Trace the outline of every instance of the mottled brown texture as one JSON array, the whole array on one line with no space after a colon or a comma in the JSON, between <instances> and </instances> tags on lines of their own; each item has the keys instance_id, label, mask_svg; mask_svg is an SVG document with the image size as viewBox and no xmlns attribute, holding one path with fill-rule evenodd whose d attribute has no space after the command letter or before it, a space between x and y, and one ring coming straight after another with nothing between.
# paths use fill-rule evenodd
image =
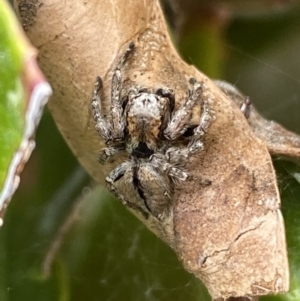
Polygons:
<instances>
[{"instance_id":1,"label":"mottled brown texture","mask_svg":"<svg viewBox=\"0 0 300 301\"><path fill-rule=\"evenodd\" d=\"M175 187L173 212L162 222L151 216L147 217L139 212L141 201L135 192L118 180L118 185L137 207L130 208L147 225L175 250L185 267L199 277L206 285L214 298L222 298L283 292L288 291L289 279L285 241L284 227L280 211L280 202L272 163L265 143L257 139L240 110L217 86L201 73L181 60L170 41L158 3L152 0L136 1L113 0L89 1L68 1L60 2L48 0L38 10L35 22L28 32L29 37L40 51L40 63L54 90L54 95L49 105L58 126L77 158L96 181L103 184L105 176L127 157L120 157L114 162L103 167L97 164L98 154L105 144L98 137L89 109L91 94L96 76L101 74L104 79L104 98L109 110L111 73L116 57L122 53L130 41L134 40L140 53L126 74L128 85L137 81L148 87L154 88L164 85L173 89L176 96L176 109L183 104L189 78L194 77L204 84L205 98L212 108L215 119L206 136L204 153L191 157L187 168L192 177L189 181ZM190 123L195 125L199 122L200 108L194 110ZM211 180L211 185L203 186L204 180Z\"/></svg>"},{"instance_id":2,"label":"mottled brown texture","mask_svg":"<svg viewBox=\"0 0 300 301\"><path fill-rule=\"evenodd\" d=\"M226 101L223 95L215 93L212 97L211 106L216 110L216 119L205 137L206 152L198 158L191 158L192 174L195 178L208 179L213 183L209 186L203 187L194 179L188 183L180 191L174 210L175 244L180 257L186 268L201 278L214 298L221 297L252 295L258 295L287 290L288 284L288 274L283 224L280 209L280 200L276 184L272 163L265 144L256 138L238 108L234 103Z\"/></svg>"}]
</instances>

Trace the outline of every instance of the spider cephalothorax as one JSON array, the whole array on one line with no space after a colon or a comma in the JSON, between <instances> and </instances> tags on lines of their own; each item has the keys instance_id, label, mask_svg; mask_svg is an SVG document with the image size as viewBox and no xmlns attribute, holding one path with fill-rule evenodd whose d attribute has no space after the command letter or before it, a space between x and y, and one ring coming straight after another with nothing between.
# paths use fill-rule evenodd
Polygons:
<instances>
[{"instance_id":1,"label":"spider cephalothorax","mask_svg":"<svg viewBox=\"0 0 300 301\"><path fill-rule=\"evenodd\" d=\"M189 82L192 88L187 90L187 98L183 106L175 111L175 96L173 90L167 87L155 89L133 85L124 96L123 85L123 70L129 56L134 50L135 44L131 43L120 59L113 73L111 92L111 105L109 117L105 117L102 111L101 102L102 79L97 77L91 105L97 131L108 146L101 151L99 162L104 164L116 154L125 151L129 153L129 160L122 163L106 177L106 182L109 189L113 193L125 203L130 204L126 197L119 192L114 183L123 177L128 185L134 188L143 201L143 208L156 217L160 218L169 212L171 202L174 183L186 180L188 176L184 169L189 155L203 149L202 138L210 124L211 118L208 104L201 98L202 84L191 78ZM198 104L201 108L201 116L199 125L194 128L188 144L184 146L177 146L176 139L182 136L187 130L193 107Z\"/></svg>"},{"instance_id":2,"label":"spider cephalothorax","mask_svg":"<svg viewBox=\"0 0 300 301\"><path fill-rule=\"evenodd\" d=\"M139 143L145 143L150 150L157 151L159 147L160 141L163 137L163 131L170 119L171 112L174 110L174 105L173 90L161 89L151 92L151 90L145 89L139 89L134 87L129 91L128 98L128 102L126 106L125 112L128 135L130 138L130 142L128 151L130 152L138 147Z\"/></svg>"}]
</instances>

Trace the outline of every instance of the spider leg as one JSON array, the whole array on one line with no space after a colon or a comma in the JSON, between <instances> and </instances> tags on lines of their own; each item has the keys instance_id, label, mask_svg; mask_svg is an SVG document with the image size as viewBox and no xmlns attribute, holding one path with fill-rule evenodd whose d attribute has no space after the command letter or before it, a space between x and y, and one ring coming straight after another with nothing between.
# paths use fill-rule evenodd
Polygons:
<instances>
[{"instance_id":1,"label":"spider leg","mask_svg":"<svg viewBox=\"0 0 300 301\"><path fill-rule=\"evenodd\" d=\"M139 93L142 92L142 89L140 89L136 86L134 86L130 88L128 92L128 96L129 104L130 102L134 96L135 96Z\"/></svg>"},{"instance_id":2,"label":"spider leg","mask_svg":"<svg viewBox=\"0 0 300 301\"><path fill-rule=\"evenodd\" d=\"M248 97L246 97L241 106L240 109L244 115L246 119L249 119L251 111L251 99Z\"/></svg>"},{"instance_id":3,"label":"spider leg","mask_svg":"<svg viewBox=\"0 0 300 301\"><path fill-rule=\"evenodd\" d=\"M92 98L91 107L92 112L94 120L96 124L95 127L100 137L104 140L106 144L113 140L112 129L111 122L107 121L102 112L101 100L101 96L103 85L101 77L97 77L96 80ZM104 165L110 158L110 157L119 152L125 150L124 143L118 141L117 144L113 144L110 146L102 150L99 157L99 162Z\"/></svg>"},{"instance_id":4,"label":"spider leg","mask_svg":"<svg viewBox=\"0 0 300 301\"><path fill-rule=\"evenodd\" d=\"M184 149L180 149L173 147L175 148L170 148L165 155L163 154L157 153L153 154L150 158L151 165L158 170L165 172L168 176L172 178L174 182L183 181L184 181L188 178L188 174L181 168L180 167L184 165L186 160L181 160L185 156L184 152L188 152ZM181 161L176 161L176 160L180 160ZM173 154L169 154L172 153L173 151Z\"/></svg>"},{"instance_id":5,"label":"spider leg","mask_svg":"<svg viewBox=\"0 0 300 301\"><path fill-rule=\"evenodd\" d=\"M128 161L125 161L118 166L112 171L109 174L106 178L105 181L106 181L106 185L110 192L114 194L118 199L120 199L123 204L127 206L128 202L125 197L126 196L122 195L118 189L114 184L117 181L124 176L127 171L132 168L132 163Z\"/></svg>"},{"instance_id":6,"label":"spider leg","mask_svg":"<svg viewBox=\"0 0 300 301\"><path fill-rule=\"evenodd\" d=\"M93 118L96 124L95 127L100 137L106 142L112 139L112 133L111 135L112 129L110 123L106 120L102 112L101 97L101 95L103 87L103 83L101 77L97 76L95 84L91 103L91 108L93 116Z\"/></svg>"},{"instance_id":7,"label":"spider leg","mask_svg":"<svg viewBox=\"0 0 300 301\"><path fill-rule=\"evenodd\" d=\"M167 127L164 132L164 136L168 139L170 140L174 140L184 133L186 129L188 122L194 106L196 102L199 98L202 91L202 85L194 79L192 78L191 77L190 82L192 86L192 90L188 90L189 96L185 104L178 110L174 113Z\"/></svg>"},{"instance_id":8,"label":"spider leg","mask_svg":"<svg viewBox=\"0 0 300 301\"><path fill-rule=\"evenodd\" d=\"M113 73L112 79L111 94L111 112L112 132L113 138L119 140L123 140L124 136L124 129L126 125L125 117L123 113L123 106L124 98L121 98L122 83L123 77L122 70L129 56L133 51L135 46L133 42L131 42L125 52L120 59Z\"/></svg>"},{"instance_id":9,"label":"spider leg","mask_svg":"<svg viewBox=\"0 0 300 301\"><path fill-rule=\"evenodd\" d=\"M161 158L155 158L156 161L160 160L159 164L168 174L175 182L188 180L188 173L184 169L186 165L191 154L205 150L204 149L204 145L201 140L201 136L194 136L187 146L181 147L174 146L167 149L164 155L164 158L160 157ZM163 155L158 155L154 154L153 156L161 156Z\"/></svg>"},{"instance_id":10,"label":"spider leg","mask_svg":"<svg viewBox=\"0 0 300 301\"><path fill-rule=\"evenodd\" d=\"M194 129L194 135L203 137L206 133L206 132L210 125L212 117L210 111L210 109L208 103L204 101L202 104L202 108L201 112L202 112L199 125Z\"/></svg>"},{"instance_id":11,"label":"spider leg","mask_svg":"<svg viewBox=\"0 0 300 301\"><path fill-rule=\"evenodd\" d=\"M104 164L108 162L108 161L112 162L113 160L111 159L115 156L114 155L119 153L125 151L125 145L123 144L118 144L120 145L116 145L110 146L101 150L99 157L99 160L98 160L100 164Z\"/></svg>"},{"instance_id":12,"label":"spider leg","mask_svg":"<svg viewBox=\"0 0 300 301\"><path fill-rule=\"evenodd\" d=\"M168 165L164 165L162 161L160 164L162 167L166 166L168 174L176 181L184 181L188 178L188 174L184 170L189 157L193 154L204 150L204 145L202 141L202 137L206 134L206 132L210 125L212 118L209 107L209 104L205 101L203 101L201 107L202 107L201 112L200 122L198 126L194 129L194 133L190 141L187 146L181 147L175 147L177 146L169 147L165 152L165 160ZM202 182L206 185L211 182L209 180L205 180Z\"/></svg>"},{"instance_id":13,"label":"spider leg","mask_svg":"<svg viewBox=\"0 0 300 301\"><path fill-rule=\"evenodd\" d=\"M200 123L194 130L194 134L191 138L191 140L188 146L189 152L190 154L200 151L202 151L204 148L201 138L202 139L210 125L212 118L209 107L208 103L204 101L202 104L202 111L201 109L202 114L200 119Z\"/></svg>"},{"instance_id":14,"label":"spider leg","mask_svg":"<svg viewBox=\"0 0 300 301\"><path fill-rule=\"evenodd\" d=\"M167 97L169 100L170 112L173 112L175 107L175 98L174 91L172 89L166 88L159 88L155 93L160 96L165 97Z\"/></svg>"},{"instance_id":15,"label":"spider leg","mask_svg":"<svg viewBox=\"0 0 300 301\"><path fill-rule=\"evenodd\" d=\"M122 100L120 98L120 94L122 86L122 75L121 70L125 63L129 55L132 51L134 47L134 43L130 43L127 49L124 54L121 58L114 72L112 80L111 103L111 121L107 121L103 114L102 110L101 99L101 94L103 87L103 85L101 77L97 77L95 84L91 105L92 112L94 120L96 124L95 127L98 133L108 146L108 147L103 149L99 157L99 162L104 165L111 157L117 153L125 150L125 146L123 141L124 137L125 120L123 115Z\"/></svg>"}]
</instances>

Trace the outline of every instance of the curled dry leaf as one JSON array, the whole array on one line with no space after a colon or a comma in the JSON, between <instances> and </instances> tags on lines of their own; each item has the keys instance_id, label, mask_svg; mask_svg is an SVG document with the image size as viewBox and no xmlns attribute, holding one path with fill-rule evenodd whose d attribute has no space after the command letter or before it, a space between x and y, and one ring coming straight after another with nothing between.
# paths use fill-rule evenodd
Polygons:
<instances>
[{"instance_id":1,"label":"curled dry leaf","mask_svg":"<svg viewBox=\"0 0 300 301\"><path fill-rule=\"evenodd\" d=\"M34 137L35 131L40 119L44 107L51 93L51 89L40 70L36 62L36 50L30 45L9 6L5 1L0 1L0 33L1 37L0 58L0 67L4 68L0 71L1 103L0 139L2 144L1 149L1 164L0 191L0 225L3 225L3 218L8 204L19 184L20 179L19 175L30 156L35 146ZM18 136L18 140L14 139Z\"/></svg>"},{"instance_id":2,"label":"curled dry leaf","mask_svg":"<svg viewBox=\"0 0 300 301\"><path fill-rule=\"evenodd\" d=\"M273 155L280 155L295 158L300 158L300 136L294 133L287 130L279 124L273 121L268 120L262 117L251 104L250 111L251 112L249 115L248 122L257 137L266 142L269 152ZM222 81L216 80L215 82L224 92L228 96L240 107L242 106L246 99L246 97L242 93L229 83Z\"/></svg>"},{"instance_id":3,"label":"curled dry leaf","mask_svg":"<svg viewBox=\"0 0 300 301\"><path fill-rule=\"evenodd\" d=\"M185 83L192 77L205 84L204 96L212 109L215 118L204 139L205 151L189 158L187 169L192 178L175 188L172 214L161 221L151 216L147 219L137 211L130 209L147 225L175 250L185 267L204 282L215 299L243 296L249 297L266 294L287 292L289 285L289 277L284 228L280 208L280 201L273 167L266 143L256 137L238 107L210 80L193 67L188 65L181 60L170 41L158 2L151 0L126 2L121 0L80 2L66 1L62 4L52 0L46 0L37 9L36 15L28 28L28 35L40 52L40 62L54 89L54 96L49 106L61 132L81 163L96 181L103 184L105 176L127 157L118 157L115 162L101 167L96 162L100 148L104 148L104 141L99 141L89 109L91 94L96 76L100 75L104 80L104 97L106 112L109 108L112 70L119 55L123 53L130 41L135 41L138 53L137 60L133 60L124 77L124 82L131 83L136 81L148 87L165 86L172 87L176 96L176 107L180 106L185 94ZM138 208L142 200L120 180L116 185ZM197 123L200 112L195 110L191 123ZM210 180L212 185L204 186L202 180ZM149 57L154 61L150 66Z\"/></svg>"},{"instance_id":4,"label":"curled dry leaf","mask_svg":"<svg viewBox=\"0 0 300 301\"><path fill-rule=\"evenodd\" d=\"M265 144L256 138L239 111L234 104L225 100L220 93L214 93L213 104L217 113L222 107L222 114L216 113L217 117L205 139L206 151L200 158L191 158L192 175L208 179L213 183L205 188L196 180L187 183L186 188L180 191L177 204L174 208L174 224L177 249L187 269L199 276L207 286L210 292L214 298L227 298L231 296L248 296L282 292L288 290L288 270L283 222L280 210L280 201L273 166Z\"/></svg>"}]
</instances>

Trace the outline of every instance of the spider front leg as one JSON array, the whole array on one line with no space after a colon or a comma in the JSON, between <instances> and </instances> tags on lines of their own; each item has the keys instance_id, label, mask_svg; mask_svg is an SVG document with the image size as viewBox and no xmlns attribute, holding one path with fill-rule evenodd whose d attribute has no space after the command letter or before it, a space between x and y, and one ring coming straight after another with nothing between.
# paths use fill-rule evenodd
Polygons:
<instances>
[{"instance_id":1,"label":"spider front leg","mask_svg":"<svg viewBox=\"0 0 300 301\"><path fill-rule=\"evenodd\" d=\"M121 99L122 80L122 70L128 57L132 52L134 48L134 44L133 42L129 44L127 49L120 59L113 73L111 89L111 100L110 117L107 121L102 111L101 98L101 93L103 88L102 79L97 77L93 94L91 107L96 126L95 126L98 133L105 142L108 147L103 149L99 157L99 162L104 165L111 157L120 152L125 151L124 138L124 129L126 124L123 112L123 99Z\"/></svg>"},{"instance_id":2,"label":"spider front leg","mask_svg":"<svg viewBox=\"0 0 300 301\"><path fill-rule=\"evenodd\" d=\"M202 85L193 78L190 79L190 83L192 86L192 90L188 90L188 98L186 102L183 106L183 107L176 111L173 115L167 127L164 131L164 135L167 139L171 140L175 140L176 139L184 133L187 127L189 118L196 103L196 102L199 98L202 91Z\"/></svg>"},{"instance_id":3,"label":"spider front leg","mask_svg":"<svg viewBox=\"0 0 300 301\"><path fill-rule=\"evenodd\" d=\"M203 136L206 132L210 125L212 117L210 112L210 108L208 103L205 101L203 101L201 107L201 114L200 123L194 130L194 135L199 136Z\"/></svg>"},{"instance_id":4,"label":"spider front leg","mask_svg":"<svg viewBox=\"0 0 300 301\"><path fill-rule=\"evenodd\" d=\"M171 140L175 140L178 136L183 134L187 128L188 120L191 114L197 99L199 99L202 88L201 84L194 79L192 77L189 82L193 85L193 89L189 92L190 96L185 105L175 113L170 122L168 126L164 132L165 137ZM188 155L199 151L203 150L204 147L202 142L202 138L211 124L212 117L210 112L210 108L208 102L201 100L201 113L200 122L198 126L193 130L193 135L189 144L186 149Z\"/></svg>"},{"instance_id":5,"label":"spider front leg","mask_svg":"<svg viewBox=\"0 0 300 301\"><path fill-rule=\"evenodd\" d=\"M125 52L120 59L113 73L111 91L111 117L112 123L113 135L115 139L124 139L124 129L126 125L126 121L123 112L123 106L124 98L121 98L121 93L123 81L123 70L127 60L130 55L133 51L135 46L133 42L131 42Z\"/></svg>"},{"instance_id":6,"label":"spider front leg","mask_svg":"<svg viewBox=\"0 0 300 301\"><path fill-rule=\"evenodd\" d=\"M96 124L95 127L100 137L104 140L107 145L109 145L110 141L114 141L114 136L111 122L107 121L103 114L102 109L102 101L101 97L103 86L102 79L99 77L97 77L96 80L91 103L91 108L94 120ZM106 163L109 159L111 157L115 154L126 149L120 142L119 143L115 143L106 148L101 151L99 158L99 162L102 164Z\"/></svg>"},{"instance_id":7,"label":"spider front leg","mask_svg":"<svg viewBox=\"0 0 300 301\"><path fill-rule=\"evenodd\" d=\"M93 116L93 118L96 124L95 127L100 137L106 142L112 139L112 130L111 125L105 118L102 112L101 96L103 88L103 83L101 77L98 76L96 79L93 92L91 104L91 108Z\"/></svg>"},{"instance_id":8,"label":"spider front leg","mask_svg":"<svg viewBox=\"0 0 300 301\"><path fill-rule=\"evenodd\" d=\"M189 151L191 154L200 151L204 149L202 138L205 134L211 123L212 118L209 105L206 101L203 101L201 108L202 107L201 113L202 112L200 120L200 124L194 129L194 133L188 146Z\"/></svg>"}]
</instances>

